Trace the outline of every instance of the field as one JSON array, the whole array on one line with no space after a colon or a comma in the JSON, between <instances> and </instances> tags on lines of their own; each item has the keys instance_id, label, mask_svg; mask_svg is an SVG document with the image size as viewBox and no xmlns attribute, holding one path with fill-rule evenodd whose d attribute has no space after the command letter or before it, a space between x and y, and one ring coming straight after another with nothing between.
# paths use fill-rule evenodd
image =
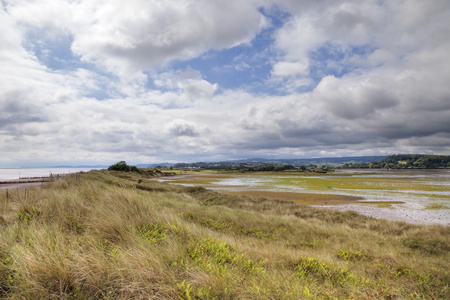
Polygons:
<instances>
[{"instance_id":1,"label":"field","mask_svg":"<svg viewBox=\"0 0 450 300\"><path fill-rule=\"evenodd\" d=\"M196 186L181 186L160 182L132 173L93 171L81 174L81 178L70 177L46 184L42 187L10 194L0 193L0 298L11 299L374 299L450 299L450 228L446 226L424 226L371 218L352 212L340 212L312 207L290 199L262 198L263 194L240 194L209 190Z\"/></svg>"}]
</instances>

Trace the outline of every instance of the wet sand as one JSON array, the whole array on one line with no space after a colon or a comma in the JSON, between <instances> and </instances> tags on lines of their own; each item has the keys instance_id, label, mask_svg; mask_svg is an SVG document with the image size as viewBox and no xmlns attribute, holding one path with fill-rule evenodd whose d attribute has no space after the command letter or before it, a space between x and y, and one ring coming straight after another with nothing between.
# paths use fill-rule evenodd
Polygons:
<instances>
[{"instance_id":1,"label":"wet sand","mask_svg":"<svg viewBox=\"0 0 450 300\"><path fill-rule=\"evenodd\" d=\"M340 206L320 206L325 208L334 209L340 211L354 211L360 214L375 218L381 219L385 219L395 221L401 221L412 224L429 225L439 225L450 226L450 221L448 209L446 210L435 211L419 210L409 210L388 208L372 207L365 207L353 205L344 205Z\"/></svg>"}]
</instances>

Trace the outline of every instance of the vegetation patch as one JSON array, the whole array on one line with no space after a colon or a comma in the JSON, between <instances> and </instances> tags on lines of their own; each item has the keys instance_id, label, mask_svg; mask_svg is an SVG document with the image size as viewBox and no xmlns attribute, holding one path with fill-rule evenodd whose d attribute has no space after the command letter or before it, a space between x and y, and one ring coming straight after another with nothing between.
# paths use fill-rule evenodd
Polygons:
<instances>
[{"instance_id":1,"label":"vegetation patch","mask_svg":"<svg viewBox=\"0 0 450 300\"><path fill-rule=\"evenodd\" d=\"M277 239L280 233L285 232L287 229L282 226L278 226L267 231L263 230L261 227L253 226L243 226L235 223L235 222L227 220L217 220L207 216L203 216L192 212L188 212L184 214L184 218L192 222L195 222L205 227L220 231L226 231L235 233L239 235L249 236L253 237L262 238Z\"/></svg>"},{"instance_id":2,"label":"vegetation patch","mask_svg":"<svg viewBox=\"0 0 450 300\"><path fill-rule=\"evenodd\" d=\"M354 212L345 213L307 206L287 198L281 199L216 192L197 187L186 187L150 180L150 174L102 170L81 174L81 178L68 177L49 183L38 189L31 189L27 198L15 193L0 192L0 216L3 221L0 227L0 299L11 299L449 299L450 228L442 226L422 226L365 217Z\"/></svg>"},{"instance_id":3,"label":"vegetation patch","mask_svg":"<svg viewBox=\"0 0 450 300\"><path fill-rule=\"evenodd\" d=\"M312 242L304 241L300 241L296 242L287 242L286 245L288 247L297 249L305 247L309 247L312 248L316 247L316 241Z\"/></svg>"},{"instance_id":4,"label":"vegetation patch","mask_svg":"<svg viewBox=\"0 0 450 300\"><path fill-rule=\"evenodd\" d=\"M242 254L240 254L231 246L225 242L221 242L208 238L192 245L188 249L188 256L199 266L205 270L210 272L223 273L229 268L235 267L247 275L264 272L265 261L256 262L251 259L246 257Z\"/></svg>"},{"instance_id":5,"label":"vegetation patch","mask_svg":"<svg viewBox=\"0 0 450 300\"><path fill-rule=\"evenodd\" d=\"M445 205L441 204L428 204L430 205L426 205L425 208L427 210L437 210L448 209L450 208Z\"/></svg>"},{"instance_id":6,"label":"vegetation patch","mask_svg":"<svg viewBox=\"0 0 450 300\"><path fill-rule=\"evenodd\" d=\"M125 161L122 161L110 166L109 166L108 170L113 171L130 172L134 172L138 173L141 171L135 166L131 166L127 165Z\"/></svg>"},{"instance_id":7,"label":"vegetation patch","mask_svg":"<svg viewBox=\"0 0 450 300\"><path fill-rule=\"evenodd\" d=\"M0 255L0 297L7 295L10 290L10 289L14 283L14 276L13 261L12 257L7 256L5 257L1 257Z\"/></svg>"},{"instance_id":8,"label":"vegetation patch","mask_svg":"<svg viewBox=\"0 0 450 300\"><path fill-rule=\"evenodd\" d=\"M355 261L365 259L367 259L369 256L365 253L361 251L345 250L339 250L338 254L337 252L337 257L339 257L341 259L348 261Z\"/></svg>"},{"instance_id":9,"label":"vegetation patch","mask_svg":"<svg viewBox=\"0 0 450 300\"><path fill-rule=\"evenodd\" d=\"M403 240L404 245L411 249L420 251L426 254L439 255L439 254L448 253L450 250L450 244L441 240L437 239L431 239L423 237L408 237Z\"/></svg>"},{"instance_id":10,"label":"vegetation patch","mask_svg":"<svg viewBox=\"0 0 450 300\"><path fill-rule=\"evenodd\" d=\"M151 223L147 225L139 226L137 229L140 236L144 239L153 243L157 243L165 240L167 231L165 227L155 223Z\"/></svg>"},{"instance_id":11,"label":"vegetation patch","mask_svg":"<svg viewBox=\"0 0 450 300\"><path fill-rule=\"evenodd\" d=\"M326 281L330 282L334 285L341 286L345 284L353 284L357 282L356 276L344 269L337 268L312 257L307 258L302 258L297 262L294 263L294 269L297 275L301 278L305 278L313 280L317 280L322 283Z\"/></svg>"},{"instance_id":12,"label":"vegetation patch","mask_svg":"<svg viewBox=\"0 0 450 300\"><path fill-rule=\"evenodd\" d=\"M28 223L28 222L37 217L41 214L41 210L37 207L36 206L28 207L30 206L26 206L21 208L20 209L17 213L17 216L20 222Z\"/></svg>"},{"instance_id":13,"label":"vegetation patch","mask_svg":"<svg viewBox=\"0 0 450 300\"><path fill-rule=\"evenodd\" d=\"M278 192L265 191L241 191L237 192L232 193L254 197L263 197L269 199L276 199L286 201L290 201L295 203L311 205L331 205L348 204L357 202L365 198L360 197L343 195L327 194L305 193Z\"/></svg>"}]
</instances>

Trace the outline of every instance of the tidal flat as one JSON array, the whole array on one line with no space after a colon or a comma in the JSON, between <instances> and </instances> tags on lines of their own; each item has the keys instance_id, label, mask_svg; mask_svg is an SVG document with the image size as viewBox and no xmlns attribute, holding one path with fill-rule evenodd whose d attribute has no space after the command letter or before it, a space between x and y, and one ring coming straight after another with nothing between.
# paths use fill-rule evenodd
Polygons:
<instances>
[{"instance_id":1,"label":"tidal flat","mask_svg":"<svg viewBox=\"0 0 450 300\"><path fill-rule=\"evenodd\" d=\"M256 197L285 200L308 205L324 207L341 211L354 211L369 216L418 224L433 224L450 225L450 170L378 170L356 169L354 170L341 170L323 174L304 172L238 173L202 173L166 179L164 180L173 183L191 186L202 186L209 189L226 191Z\"/></svg>"}]
</instances>

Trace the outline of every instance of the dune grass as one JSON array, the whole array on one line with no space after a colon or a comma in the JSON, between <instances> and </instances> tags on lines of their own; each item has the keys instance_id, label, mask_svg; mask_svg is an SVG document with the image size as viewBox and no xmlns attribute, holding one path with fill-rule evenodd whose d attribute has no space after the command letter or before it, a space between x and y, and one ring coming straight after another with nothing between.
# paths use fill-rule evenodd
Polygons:
<instances>
[{"instance_id":1,"label":"dune grass","mask_svg":"<svg viewBox=\"0 0 450 300\"><path fill-rule=\"evenodd\" d=\"M104 171L92 171L81 175L81 181L72 176L47 184L39 189L32 189L26 198L22 192L6 194L0 192L0 298L11 299L334 299L450 299L450 294L450 228L441 226L419 226L364 217L353 212L343 213L314 208L291 201L215 192L199 187L183 187L157 182L136 174Z\"/></svg>"}]
</instances>

